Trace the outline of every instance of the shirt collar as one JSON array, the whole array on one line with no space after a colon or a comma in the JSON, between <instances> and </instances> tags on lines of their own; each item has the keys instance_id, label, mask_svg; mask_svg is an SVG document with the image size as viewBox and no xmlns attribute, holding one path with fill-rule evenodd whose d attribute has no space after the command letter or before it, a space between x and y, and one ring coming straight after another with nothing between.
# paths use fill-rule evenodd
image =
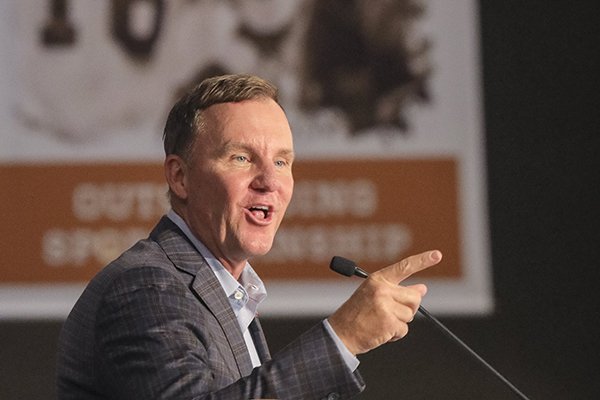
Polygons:
<instances>
[{"instance_id":1,"label":"shirt collar","mask_svg":"<svg viewBox=\"0 0 600 400\"><path fill-rule=\"evenodd\" d=\"M244 319L249 319L248 324L250 323L255 314L260 303L266 298L267 294L264 284L258 275L247 261L238 282L231 274L200 240L193 234L186 223L172 208L167 214L167 217L178 226L202 256L207 262L217 278L230 302L236 316L240 317L240 310L247 308Z\"/></svg>"}]
</instances>

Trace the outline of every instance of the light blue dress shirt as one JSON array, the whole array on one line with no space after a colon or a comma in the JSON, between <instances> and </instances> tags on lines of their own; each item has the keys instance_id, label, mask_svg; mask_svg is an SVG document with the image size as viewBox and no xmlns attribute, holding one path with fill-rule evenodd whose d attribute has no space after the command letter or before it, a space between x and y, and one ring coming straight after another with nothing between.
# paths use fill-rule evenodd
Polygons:
<instances>
[{"instance_id":1,"label":"light blue dress shirt","mask_svg":"<svg viewBox=\"0 0 600 400\"><path fill-rule=\"evenodd\" d=\"M262 365L248 327L257 313L258 307L267 296L265 285L247 261L238 282L231 274L200 240L196 238L186 223L172 208L167 214L168 218L178 226L207 262L215 274L229 300L240 327L254 367ZM358 367L359 361L346 347L333 330L326 318L323 323L327 331L333 339L347 366L353 371Z\"/></svg>"}]
</instances>

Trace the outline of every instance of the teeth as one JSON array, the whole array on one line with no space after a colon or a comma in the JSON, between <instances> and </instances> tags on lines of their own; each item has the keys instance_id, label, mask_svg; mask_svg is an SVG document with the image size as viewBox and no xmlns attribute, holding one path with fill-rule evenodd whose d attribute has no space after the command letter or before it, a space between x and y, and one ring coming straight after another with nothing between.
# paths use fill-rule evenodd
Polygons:
<instances>
[{"instance_id":1,"label":"teeth","mask_svg":"<svg viewBox=\"0 0 600 400\"><path fill-rule=\"evenodd\" d=\"M249 208L252 211L259 211L263 213L263 217L266 218L267 218L269 209L269 207L265 206L254 206Z\"/></svg>"}]
</instances>

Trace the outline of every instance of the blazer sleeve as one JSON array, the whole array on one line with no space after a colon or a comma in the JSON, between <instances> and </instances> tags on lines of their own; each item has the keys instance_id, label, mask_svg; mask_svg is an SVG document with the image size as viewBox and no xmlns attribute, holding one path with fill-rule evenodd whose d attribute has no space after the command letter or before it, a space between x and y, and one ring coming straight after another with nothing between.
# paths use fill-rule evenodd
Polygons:
<instances>
[{"instance_id":1,"label":"blazer sleeve","mask_svg":"<svg viewBox=\"0 0 600 400\"><path fill-rule=\"evenodd\" d=\"M198 298L191 294L183 282L171 273L161 268L144 267L132 269L119 275L103 295L96 318L95 334L96 366L102 389L116 399L146 398L151 399L228 399L346 399L362 391L364 384L358 372L352 372L347 368L332 339L321 323L303 334L246 377L240 377L220 358L218 347L213 342L215 328Z\"/></svg>"}]
</instances>

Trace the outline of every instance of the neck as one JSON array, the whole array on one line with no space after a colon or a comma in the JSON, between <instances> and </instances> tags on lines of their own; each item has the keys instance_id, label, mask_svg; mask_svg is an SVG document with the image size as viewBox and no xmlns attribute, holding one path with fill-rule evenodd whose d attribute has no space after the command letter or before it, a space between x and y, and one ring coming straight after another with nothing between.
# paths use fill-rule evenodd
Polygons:
<instances>
[{"instance_id":1,"label":"neck","mask_svg":"<svg viewBox=\"0 0 600 400\"><path fill-rule=\"evenodd\" d=\"M215 256L221 263L227 271L231 273L231 274L235 279L239 281L241 275L246 265L246 261L233 263L229 260L228 260L223 257L219 256Z\"/></svg>"},{"instance_id":2,"label":"neck","mask_svg":"<svg viewBox=\"0 0 600 400\"><path fill-rule=\"evenodd\" d=\"M215 244L195 232L187 214L184 209L178 207L174 204L172 204L172 209L183 221L187 227L189 234L193 235L195 239L199 241L211 254L215 258L219 261L226 270L238 281L247 263L247 259L233 260L226 258Z\"/></svg>"}]
</instances>

